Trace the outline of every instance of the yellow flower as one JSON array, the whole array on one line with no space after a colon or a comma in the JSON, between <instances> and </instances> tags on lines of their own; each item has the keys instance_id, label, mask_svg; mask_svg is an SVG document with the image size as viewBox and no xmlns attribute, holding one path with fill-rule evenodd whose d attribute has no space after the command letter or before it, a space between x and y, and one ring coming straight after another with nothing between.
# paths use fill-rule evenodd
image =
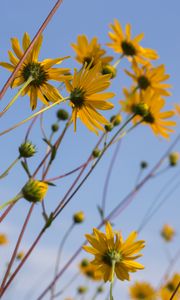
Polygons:
<instances>
[{"instance_id":1,"label":"yellow flower","mask_svg":"<svg viewBox=\"0 0 180 300\"><path fill-rule=\"evenodd\" d=\"M92 279L94 281L98 281L102 280L102 276L101 272L98 272L96 266L90 263L89 260L85 259L83 259L80 264L79 266L81 273L90 279Z\"/></svg>"},{"instance_id":2,"label":"yellow flower","mask_svg":"<svg viewBox=\"0 0 180 300\"><path fill-rule=\"evenodd\" d=\"M167 224L165 224L162 229L161 231L161 235L167 242L171 241L174 236L175 232L173 227Z\"/></svg>"},{"instance_id":3,"label":"yellow flower","mask_svg":"<svg viewBox=\"0 0 180 300\"><path fill-rule=\"evenodd\" d=\"M84 212L82 211L80 211L78 212L73 215L73 219L74 223L79 224L77 223L82 223L84 221L85 217Z\"/></svg>"},{"instance_id":4,"label":"yellow flower","mask_svg":"<svg viewBox=\"0 0 180 300\"><path fill-rule=\"evenodd\" d=\"M106 52L105 50L101 48L101 46L98 42L97 38L95 37L89 42L86 36L87 35L79 35L77 38L77 44L72 43L71 45L74 50L76 53L76 59L79 63L89 65L91 62L91 68L99 62L103 63L102 64L102 67L112 61L113 57L109 56L105 56Z\"/></svg>"},{"instance_id":5,"label":"yellow flower","mask_svg":"<svg viewBox=\"0 0 180 300\"><path fill-rule=\"evenodd\" d=\"M161 98L161 96L155 93L150 90L145 91L143 94L137 92L137 91L133 92L133 87L130 92L126 89L124 89L125 99L120 101L120 103L122 106L122 110L130 114L135 114L138 116L133 119L135 123L142 121L142 125L149 125L156 136L160 135L165 138L169 138L169 133L175 131L168 127L176 126L176 122L169 120L165 120L170 118L174 115L174 111L169 111L161 112L161 111L165 104L165 100Z\"/></svg>"},{"instance_id":6,"label":"yellow flower","mask_svg":"<svg viewBox=\"0 0 180 300\"><path fill-rule=\"evenodd\" d=\"M178 273L177 273L173 275L172 279L171 279L161 288L159 293L160 295L161 300L169 300L176 288L179 283L180 279L180 274ZM179 289L173 299L174 300L179 300L180 298L180 291Z\"/></svg>"},{"instance_id":7,"label":"yellow flower","mask_svg":"<svg viewBox=\"0 0 180 300\"><path fill-rule=\"evenodd\" d=\"M9 243L8 239L6 235L2 233L0 233L0 244L1 246L6 245Z\"/></svg>"},{"instance_id":8,"label":"yellow flower","mask_svg":"<svg viewBox=\"0 0 180 300\"><path fill-rule=\"evenodd\" d=\"M132 73L126 70L126 73L136 82L137 86L141 91L145 91L146 90L151 89L157 93L164 96L169 96L170 94L166 89L171 87L171 85L169 84L161 83L167 80L170 76L167 74L165 74L165 66L161 65L157 67L148 66L139 67L137 63L133 61L132 66L132 68L134 72L135 73Z\"/></svg>"},{"instance_id":9,"label":"yellow flower","mask_svg":"<svg viewBox=\"0 0 180 300\"><path fill-rule=\"evenodd\" d=\"M48 83L49 80L62 81L69 69L65 68L53 68L52 69L53 65L60 64L66 57L62 58L50 59L46 59L41 62L38 61L38 57L40 50L43 38L41 35L36 42L32 50L17 73L12 85L13 88L19 86L23 84L32 76L33 80L24 90L21 95L23 96L27 93L30 97L30 105L33 111L37 105L37 99L39 99L46 105L48 105L50 101L55 102L62 98L57 88ZM4 67L10 71L13 72L19 61L28 47L31 41L28 33L24 33L22 44L23 51L17 38L11 38L13 53L12 51L8 51L10 63L0 62L0 66Z\"/></svg>"},{"instance_id":10,"label":"yellow flower","mask_svg":"<svg viewBox=\"0 0 180 300\"><path fill-rule=\"evenodd\" d=\"M148 48L144 48L138 44L143 39L144 35L143 33L140 34L133 38L131 36L131 25L127 23L125 30L125 34L124 34L121 26L117 19L115 19L113 24L110 25L110 27L113 31L114 32L109 32L109 37L111 38L112 42L107 44L110 48L114 48L112 49L117 53L119 53L131 60L133 59L142 64L147 63L147 60L154 60L158 58L157 52L153 50Z\"/></svg>"},{"instance_id":11,"label":"yellow flower","mask_svg":"<svg viewBox=\"0 0 180 300\"><path fill-rule=\"evenodd\" d=\"M132 286L131 285L129 290L130 294L130 298L136 300L143 300L141 299L148 300L155 300L156 298L156 292L152 286L147 282L135 282Z\"/></svg>"},{"instance_id":12,"label":"yellow flower","mask_svg":"<svg viewBox=\"0 0 180 300\"><path fill-rule=\"evenodd\" d=\"M86 238L92 246L83 246L84 250L94 255L95 257L91 263L96 267L97 271L101 273L103 278L105 282L112 281L114 275L113 273L114 271L118 279L122 280L130 280L129 272L136 272L137 270L144 269L143 265L133 260L140 257L142 254L136 254L144 248L144 241L140 240L135 242L137 236L137 232L132 232L129 236L126 241L123 241L121 234L112 230L110 223L108 222L106 225L106 233L104 233L95 228L93 230L93 235L86 234Z\"/></svg>"},{"instance_id":13,"label":"yellow flower","mask_svg":"<svg viewBox=\"0 0 180 300\"><path fill-rule=\"evenodd\" d=\"M110 79L111 75L104 75L100 74L101 64L99 63L92 68L90 68L90 65L83 67L79 72L75 71L72 81L73 82L65 81L67 90L70 94L69 98L71 105L73 109L72 117L74 124L75 132L76 130L76 121L78 116L84 124L90 130L98 134L97 129L104 130L103 126L100 124L108 124L108 121L100 114L95 109L106 110L113 108L113 104L105 100L114 97L115 94L111 92L99 93L99 92L103 91L110 86Z\"/></svg>"}]
</instances>

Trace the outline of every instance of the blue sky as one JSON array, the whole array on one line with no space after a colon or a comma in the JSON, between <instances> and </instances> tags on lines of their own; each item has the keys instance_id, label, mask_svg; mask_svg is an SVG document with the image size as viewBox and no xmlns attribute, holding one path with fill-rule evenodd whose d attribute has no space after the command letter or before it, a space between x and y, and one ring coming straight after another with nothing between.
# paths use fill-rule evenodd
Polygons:
<instances>
[{"instance_id":1,"label":"blue sky","mask_svg":"<svg viewBox=\"0 0 180 300\"><path fill-rule=\"evenodd\" d=\"M62 65L73 68L79 66L73 58L74 54L69 44L76 41L77 34L85 34L90 38L97 36L102 44L108 43L108 24L112 23L114 18L118 19L124 27L126 23L131 23L133 35L144 32L145 36L142 45L146 47L151 47L159 52L160 58L156 64L165 63L167 72L171 75L170 82L173 86L172 91L173 95L167 101L167 108L179 102L180 88L179 82L180 78L180 40L179 35L180 21L179 16L180 4L178 0L171 2L163 0L146 2L141 0L133 1L106 0L90 1L79 0L75 1L64 0L64 2L45 31L43 44L40 55L40 59L69 55L73 57ZM63 259L64 263L83 240L83 236L99 223L99 216L97 212L97 204L101 202L105 177L114 148L114 146L102 160L97 169L63 212L59 218L41 241L38 247L20 273L4 300L14 299L14 293L17 300L35 300L51 278L57 247L62 235L70 224L74 212L80 210L85 211L86 219L85 224L76 229L67 244ZM157 161L175 138L178 132L172 135L170 142L155 138L149 129L145 127L139 127L134 133L129 135L124 139L115 165L108 192L108 198L107 210L110 211L128 192L133 186L138 172L139 161L148 160L150 167ZM133 275L133 279L149 280L156 286L168 264L165 252L165 247L159 236L159 232L163 224L167 222L176 228L177 234L172 245L168 247L172 254L178 251L180 222L178 216L180 206L179 201L179 191L176 191L140 235L147 243L142 262L146 265L146 269ZM1 48L0 61L7 61L7 52L10 48L10 38L15 36L21 39L25 30L33 37L55 2L42 0L35 1L11 0L1 3L2 15L0 21L0 42ZM65 138L61 148L61 152L50 172L49 177L61 174L74 168L84 162L98 138L79 123L76 135L72 128ZM116 229L120 229L125 237L133 230L137 228L147 208L163 185L176 171L172 170L150 183L142 190L128 209L115 220ZM8 248L0 248L2 269L11 252L21 225L29 207L29 203L21 201L3 224L0 231L7 232L11 242ZM17 149L23 139L25 131L28 125L25 125L2 137L0 143L1 151L0 170L4 170L18 154ZM0 182L1 203L15 195L26 181L26 177L19 164L12 171L9 176ZM28 98L20 98L1 120L1 131L9 127L30 114ZM27 250L41 227L42 223L40 206L37 206L34 212L22 245L22 249ZM58 182L57 188L50 188L46 202L50 212L64 194L74 177L72 177ZM122 96L122 88L130 85L131 80L123 75L123 69L129 67L128 62L122 62L118 72L118 78L113 82L112 89L117 95L114 100L115 108L114 113L118 110L118 101ZM39 150L35 158L31 159L33 171L45 149L38 124L32 133L31 138ZM127 290L128 283L118 282L116 286L116 299L128 299ZM48 133L51 125L55 120L56 108L44 114L45 127ZM77 260L59 283L59 287L63 285L66 280L76 272ZM9 89L1 104L2 108L11 98L15 92ZM1 68L0 73L1 87L8 77L8 71ZM67 296L74 296L73 286L68 292ZM110 55L114 53L105 47ZM179 151L179 144L174 150ZM113 113L107 113L108 118ZM177 263L176 270L180 267ZM29 291L31 296L26 296ZM43 278L41 274L46 274Z\"/></svg>"}]
</instances>

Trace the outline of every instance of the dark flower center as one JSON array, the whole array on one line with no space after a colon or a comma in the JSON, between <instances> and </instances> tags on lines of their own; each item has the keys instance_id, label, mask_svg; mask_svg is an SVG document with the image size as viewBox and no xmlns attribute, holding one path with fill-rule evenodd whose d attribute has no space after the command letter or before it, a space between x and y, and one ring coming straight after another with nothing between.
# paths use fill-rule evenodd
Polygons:
<instances>
[{"instance_id":1,"label":"dark flower center","mask_svg":"<svg viewBox=\"0 0 180 300\"><path fill-rule=\"evenodd\" d=\"M41 86L46 82L48 78L47 74L44 69L42 65L39 63L31 62L24 66L23 70L22 71L22 75L25 81L27 81L30 76L32 76L34 80L29 84L32 85L36 87L40 87Z\"/></svg>"},{"instance_id":2,"label":"dark flower center","mask_svg":"<svg viewBox=\"0 0 180 300\"><path fill-rule=\"evenodd\" d=\"M145 90L150 86L150 82L148 78L145 76L143 75L139 77L138 80L138 85L140 89Z\"/></svg>"},{"instance_id":3,"label":"dark flower center","mask_svg":"<svg viewBox=\"0 0 180 300\"><path fill-rule=\"evenodd\" d=\"M168 283L166 286L166 287L169 291L173 292L175 288L173 284L172 283Z\"/></svg>"},{"instance_id":4,"label":"dark flower center","mask_svg":"<svg viewBox=\"0 0 180 300\"><path fill-rule=\"evenodd\" d=\"M75 88L71 91L70 96L70 101L73 103L75 107L80 108L83 106L85 99L85 91L83 89L79 88Z\"/></svg>"},{"instance_id":5,"label":"dark flower center","mask_svg":"<svg viewBox=\"0 0 180 300\"><path fill-rule=\"evenodd\" d=\"M147 296L142 292L140 292L137 294L137 298L140 299L146 299Z\"/></svg>"},{"instance_id":6,"label":"dark flower center","mask_svg":"<svg viewBox=\"0 0 180 300\"><path fill-rule=\"evenodd\" d=\"M118 252L115 250L111 250L111 251L109 250L108 252L103 255L103 262L108 265L111 266L112 266L114 262L116 262L114 263L120 262L122 257L120 252Z\"/></svg>"},{"instance_id":7,"label":"dark flower center","mask_svg":"<svg viewBox=\"0 0 180 300\"><path fill-rule=\"evenodd\" d=\"M151 112L149 111L145 117L144 115L143 121L145 121L147 123L153 124L155 121L155 119Z\"/></svg>"},{"instance_id":8,"label":"dark flower center","mask_svg":"<svg viewBox=\"0 0 180 300\"><path fill-rule=\"evenodd\" d=\"M128 56L132 56L136 55L136 50L134 46L131 42L126 41L122 41L121 45L123 52L124 55Z\"/></svg>"}]
</instances>

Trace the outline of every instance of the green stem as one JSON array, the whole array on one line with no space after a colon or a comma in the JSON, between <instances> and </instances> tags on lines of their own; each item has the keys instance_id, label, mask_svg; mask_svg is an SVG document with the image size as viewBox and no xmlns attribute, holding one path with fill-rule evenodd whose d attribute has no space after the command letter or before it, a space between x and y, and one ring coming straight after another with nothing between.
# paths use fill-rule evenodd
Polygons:
<instances>
[{"instance_id":1,"label":"green stem","mask_svg":"<svg viewBox=\"0 0 180 300\"><path fill-rule=\"evenodd\" d=\"M28 85L34 80L32 76L31 75L28 79L21 88L20 88L18 92L13 98L10 102L4 109L1 113L0 111L0 117L9 109L21 94Z\"/></svg>"},{"instance_id":2,"label":"green stem","mask_svg":"<svg viewBox=\"0 0 180 300\"><path fill-rule=\"evenodd\" d=\"M112 279L110 285L110 300L114 300L113 295L113 289L114 277L115 265L115 261L112 261Z\"/></svg>"},{"instance_id":3,"label":"green stem","mask_svg":"<svg viewBox=\"0 0 180 300\"><path fill-rule=\"evenodd\" d=\"M1 205L0 207L0 211L7 206L16 202L23 197L22 193L20 193L15 196L15 197Z\"/></svg>"},{"instance_id":4,"label":"green stem","mask_svg":"<svg viewBox=\"0 0 180 300\"><path fill-rule=\"evenodd\" d=\"M8 175L9 172L18 161L19 161L20 157L17 157L5 171L0 175L0 179L1 179Z\"/></svg>"},{"instance_id":5,"label":"green stem","mask_svg":"<svg viewBox=\"0 0 180 300\"><path fill-rule=\"evenodd\" d=\"M114 68L118 68L117 67L121 61L124 56L123 53L120 57L113 65Z\"/></svg>"}]
</instances>

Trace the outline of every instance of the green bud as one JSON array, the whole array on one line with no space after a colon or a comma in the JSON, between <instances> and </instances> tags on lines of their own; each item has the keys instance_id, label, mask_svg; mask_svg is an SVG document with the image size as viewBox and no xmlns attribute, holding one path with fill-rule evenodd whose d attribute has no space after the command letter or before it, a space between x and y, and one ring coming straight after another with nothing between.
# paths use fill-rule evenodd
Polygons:
<instances>
[{"instance_id":1,"label":"green bud","mask_svg":"<svg viewBox=\"0 0 180 300\"><path fill-rule=\"evenodd\" d=\"M108 123L110 124L105 125L105 127L104 127L107 132L108 132L112 131L113 127L114 127L112 123Z\"/></svg>"},{"instance_id":2,"label":"green bud","mask_svg":"<svg viewBox=\"0 0 180 300\"><path fill-rule=\"evenodd\" d=\"M92 153L93 157L96 158L100 156L101 152L98 148L95 148Z\"/></svg>"},{"instance_id":3,"label":"green bud","mask_svg":"<svg viewBox=\"0 0 180 300\"><path fill-rule=\"evenodd\" d=\"M179 158L179 153L177 152L173 152L169 154L169 162L170 166L176 166L178 164Z\"/></svg>"},{"instance_id":4,"label":"green bud","mask_svg":"<svg viewBox=\"0 0 180 300\"><path fill-rule=\"evenodd\" d=\"M66 121L69 117L69 115L67 111L63 109L59 109L57 112L57 117L59 120Z\"/></svg>"},{"instance_id":5,"label":"green bud","mask_svg":"<svg viewBox=\"0 0 180 300\"><path fill-rule=\"evenodd\" d=\"M140 164L141 169L144 169L148 167L148 163L146 161L142 161Z\"/></svg>"},{"instance_id":6,"label":"green bud","mask_svg":"<svg viewBox=\"0 0 180 300\"><path fill-rule=\"evenodd\" d=\"M142 102L140 102L140 103L133 106L133 111L134 113L143 117L147 116L149 112L149 108L147 104Z\"/></svg>"},{"instance_id":7,"label":"green bud","mask_svg":"<svg viewBox=\"0 0 180 300\"><path fill-rule=\"evenodd\" d=\"M57 132L59 128L59 125L57 124L53 124L51 127L51 128L53 132Z\"/></svg>"},{"instance_id":8,"label":"green bud","mask_svg":"<svg viewBox=\"0 0 180 300\"><path fill-rule=\"evenodd\" d=\"M97 289L97 292L100 293L104 292L104 288L101 286L100 285Z\"/></svg>"},{"instance_id":9,"label":"green bud","mask_svg":"<svg viewBox=\"0 0 180 300\"><path fill-rule=\"evenodd\" d=\"M85 286L79 286L78 289L78 293L81 294L85 294L87 292L88 288Z\"/></svg>"},{"instance_id":10,"label":"green bud","mask_svg":"<svg viewBox=\"0 0 180 300\"><path fill-rule=\"evenodd\" d=\"M81 262L81 267L87 267L89 265L89 261L87 259L83 259Z\"/></svg>"},{"instance_id":11,"label":"green bud","mask_svg":"<svg viewBox=\"0 0 180 300\"><path fill-rule=\"evenodd\" d=\"M31 157L36 153L36 149L34 145L29 141L22 143L19 148L20 157L27 158Z\"/></svg>"},{"instance_id":12,"label":"green bud","mask_svg":"<svg viewBox=\"0 0 180 300\"><path fill-rule=\"evenodd\" d=\"M25 185L22 190L22 194L24 198L30 202L37 203L35 202L39 202L43 200L47 192L48 188L48 184L45 182L40 181L36 180L35 180L31 178Z\"/></svg>"},{"instance_id":13,"label":"green bud","mask_svg":"<svg viewBox=\"0 0 180 300\"><path fill-rule=\"evenodd\" d=\"M122 119L121 115L115 115L110 118L110 122L113 123L114 126L118 126L122 121Z\"/></svg>"},{"instance_id":14,"label":"green bud","mask_svg":"<svg viewBox=\"0 0 180 300\"><path fill-rule=\"evenodd\" d=\"M102 70L102 74L104 75L109 74L111 74L111 79L115 78L117 74L117 69L111 65L107 64L108 65L103 66Z\"/></svg>"}]
</instances>

